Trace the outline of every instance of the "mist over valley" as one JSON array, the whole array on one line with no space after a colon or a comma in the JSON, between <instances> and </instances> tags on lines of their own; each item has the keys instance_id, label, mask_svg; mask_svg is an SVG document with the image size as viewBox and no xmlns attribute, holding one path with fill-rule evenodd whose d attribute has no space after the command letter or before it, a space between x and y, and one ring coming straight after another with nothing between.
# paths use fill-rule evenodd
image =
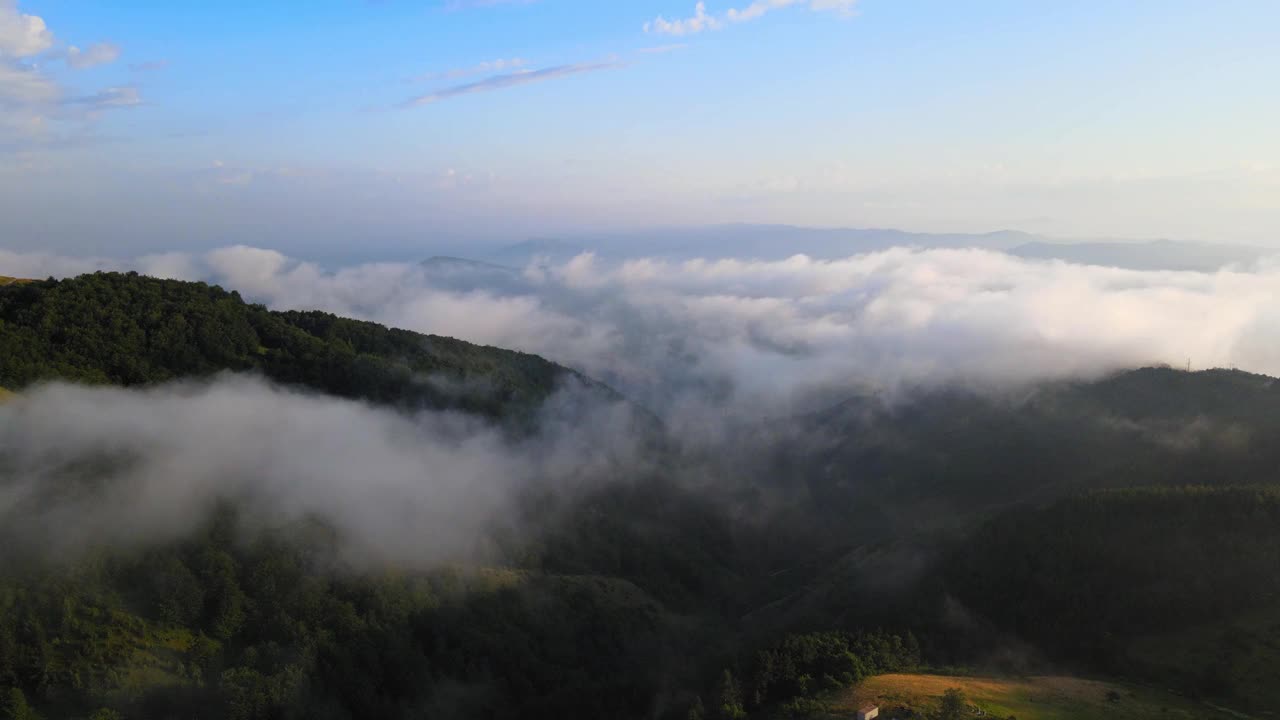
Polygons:
<instances>
[{"instance_id":1,"label":"mist over valley","mask_svg":"<svg viewBox=\"0 0 1280 720\"><path fill-rule=\"evenodd\" d=\"M1182 0L1055 3L929 0L301 0L193 2L0 0L0 720L1265 720L1280 712L1280 112L1279 2Z\"/></svg>"}]
</instances>

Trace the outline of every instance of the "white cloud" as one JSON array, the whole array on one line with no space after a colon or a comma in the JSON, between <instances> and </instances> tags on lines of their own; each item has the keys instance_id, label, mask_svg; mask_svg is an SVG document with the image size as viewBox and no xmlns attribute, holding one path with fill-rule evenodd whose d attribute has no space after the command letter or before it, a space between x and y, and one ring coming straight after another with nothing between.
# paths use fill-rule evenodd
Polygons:
<instances>
[{"instance_id":1,"label":"white cloud","mask_svg":"<svg viewBox=\"0 0 1280 720\"><path fill-rule=\"evenodd\" d=\"M0 57L22 58L36 55L52 47L54 40L53 33L49 30L41 17L22 13L18 10L16 0L0 0Z\"/></svg>"},{"instance_id":2,"label":"white cloud","mask_svg":"<svg viewBox=\"0 0 1280 720\"><path fill-rule=\"evenodd\" d=\"M40 17L20 13L14 0L0 0L0 153L23 152L42 147L69 146L93 140L90 128L100 111L142 104L139 94L135 87L113 87L79 96L71 96L44 67L24 59L39 55L47 59L63 59L69 67L78 69L92 67L114 61L119 56L120 48L112 43L95 43L84 49L74 45L52 51L55 37Z\"/></svg>"},{"instance_id":3,"label":"white cloud","mask_svg":"<svg viewBox=\"0 0 1280 720\"><path fill-rule=\"evenodd\" d=\"M129 266L130 262L117 259L65 256L49 253L18 253L0 249L0 275L15 277L38 279L49 277L68 277L100 270L119 270Z\"/></svg>"},{"instance_id":4,"label":"white cloud","mask_svg":"<svg viewBox=\"0 0 1280 720\"><path fill-rule=\"evenodd\" d=\"M651 32L679 36L717 29L721 26L722 21L706 13L706 3L700 0L696 3L694 15L688 18L672 20L667 20L661 15L644 25L645 32Z\"/></svg>"},{"instance_id":5,"label":"white cloud","mask_svg":"<svg viewBox=\"0 0 1280 720\"><path fill-rule=\"evenodd\" d=\"M120 55L120 47L112 43L101 42L92 44L82 51L79 47L73 45L67 48L66 55L66 61L72 68L83 69L114 62Z\"/></svg>"},{"instance_id":6,"label":"white cloud","mask_svg":"<svg viewBox=\"0 0 1280 720\"><path fill-rule=\"evenodd\" d=\"M743 22L757 19L772 10L785 8L797 4L802 0L757 0L742 9L729 9L726 13L727 18L732 22Z\"/></svg>"},{"instance_id":7,"label":"white cloud","mask_svg":"<svg viewBox=\"0 0 1280 720\"><path fill-rule=\"evenodd\" d=\"M1138 271L1025 260L985 250L889 250L827 261L798 256L779 261L634 259L613 264L585 254L561 264L533 265L521 271L480 267L438 271L416 264L386 263L351 266L331 272L268 250L237 246L181 261L169 254L132 262L133 266L219 282L271 307L321 309L405 328L536 353L580 369L611 384L660 413L677 414L694 402L743 416L776 411L859 387L893 388L952 382L992 385L1092 376L1115 369L1158 363L1231 366L1280 376L1280 263L1210 273ZM24 256L0 253L0 274L43 276L77 269L65 258ZM80 265L91 270L104 262L88 260Z\"/></svg>"},{"instance_id":8,"label":"white cloud","mask_svg":"<svg viewBox=\"0 0 1280 720\"><path fill-rule=\"evenodd\" d=\"M758 19L771 11L805 4L814 12L833 12L846 16L852 15L858 0L755 0L743 8L730 8L719 16L707 13L706 2L700 1L695 5L694 16L682 19L668 20L660 16L644 25L645 32L649 32L679 36L699 33L706 30L717 30L728 24L745 22Z\"/></svg>"}]
</instances>

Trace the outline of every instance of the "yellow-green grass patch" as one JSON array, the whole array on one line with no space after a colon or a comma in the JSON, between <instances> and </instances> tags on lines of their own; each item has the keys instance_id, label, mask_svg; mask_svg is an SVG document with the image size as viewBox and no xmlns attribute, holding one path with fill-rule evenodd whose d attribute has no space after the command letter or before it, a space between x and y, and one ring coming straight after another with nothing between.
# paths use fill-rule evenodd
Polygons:
<instances>
[{"instance_id":1,"label":"yellow-green grass patch","mask_svg":"<svg viewBox=\"0 0 1280 720\"><path fill-rule=\"evenodd\" d=\"M853 688L833 694L830 698L830 718L853 718L859 706L878 704L883 718L907 717L907 709L927 713L936 708L945 692L952 687L961 690L970 704L983 711L985 717L1001 719L1015 717L1019 720L1082 720L1098 718L1185 720L1228 720L1235 716L1170 692L1121 683L1062 676L1039 676L1016 678L922 674L889 674L870 678Z\"/></svg>"}]
</instances>

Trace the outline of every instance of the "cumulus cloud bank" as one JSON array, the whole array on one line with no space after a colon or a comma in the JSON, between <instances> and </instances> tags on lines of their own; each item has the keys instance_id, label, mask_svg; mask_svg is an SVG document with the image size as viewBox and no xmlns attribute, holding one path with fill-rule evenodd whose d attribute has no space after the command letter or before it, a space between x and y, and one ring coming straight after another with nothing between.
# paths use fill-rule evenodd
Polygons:
<instances>
[{"instance_id":1,"label":"cumulus cloud bank","mask_svg":"<svg viewBox=\"0 0 1280 720\"><path fill-rule=\"evenodd\" d=\"M519 270L472 263L384 263L357 265L333 271L268 250L237 246L198 255L168 254L121 261L0 253L3 274L40 276L117 266L170 277L211 279L277 309L320 309L404 328L537 353L608 382L658 412L667 416L692 403L738 416L781 414L852 388L890 389L958 382L987 385L1094 376L1120 368L1162 363L1227 366L1280 375L1279 265L1271 263L1210 273L1130 270L1021 259L991 251L959 249L894 249L833 260L816 260L800 255L781 261L634 259L609 263L586 253L563 263L534 263Z\"/></svg>"}]
</instances>

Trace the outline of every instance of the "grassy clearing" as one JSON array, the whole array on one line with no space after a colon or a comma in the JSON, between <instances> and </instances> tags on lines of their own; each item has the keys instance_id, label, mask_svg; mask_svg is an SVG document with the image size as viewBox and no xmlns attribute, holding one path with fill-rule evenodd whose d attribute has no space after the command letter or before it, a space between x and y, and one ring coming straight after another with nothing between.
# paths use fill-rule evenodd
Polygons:
<instances>
[{"instance_id":1,"label":"grassy clearing","mask_svg":"<svg viewBox=\"0 0 1280 720\"><path fill-rule=\"evenodd\" d=\"M0 286L33 282L35 280L5 276L0 276Z\"/></svg>"},{"instance_id":2,"label":"grassy clearing","mask_svg":"<svg viewBox=\"0 0 1280 720\"><path fill-rule=\"evenodd\" d=\"M857 708L869 703L879 704L883 718L908 717L908 711L928 712L936 708L943 693L950 688L958 688L989 718L1016 718L1020 720L1080 720L1106 718L1181 720L1229 720L1235 716L1166 692L1116 683L1057 676L1018 678L977 677L916 674L891 674L870 678L854 688L838 693L832 698L830 718L854 718Z\"/></svg>"}]
</instances>

